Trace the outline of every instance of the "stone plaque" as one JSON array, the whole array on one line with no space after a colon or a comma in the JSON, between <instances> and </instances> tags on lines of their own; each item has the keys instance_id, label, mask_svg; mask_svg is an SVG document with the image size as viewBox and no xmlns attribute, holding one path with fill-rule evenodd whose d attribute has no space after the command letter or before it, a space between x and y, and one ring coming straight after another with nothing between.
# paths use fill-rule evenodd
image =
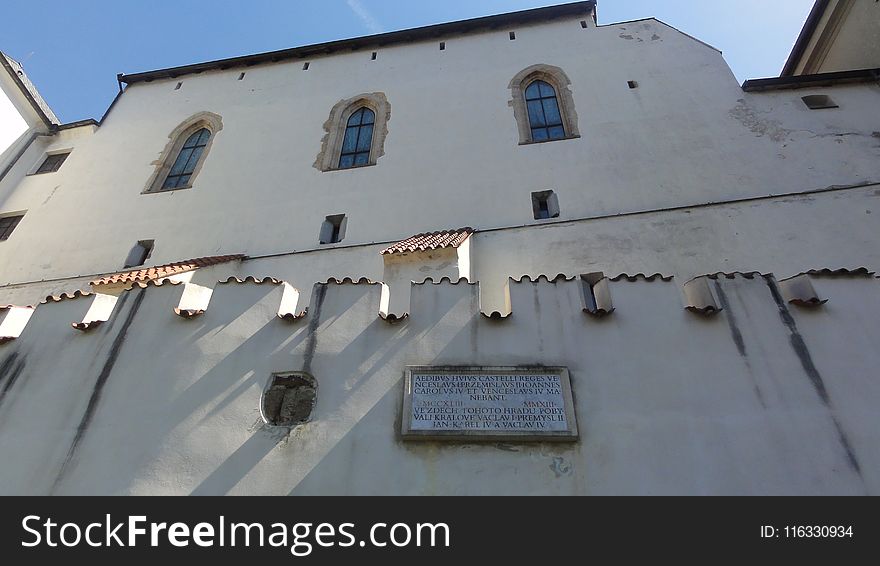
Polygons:
<instances>
[{"instance_id":1,"label":"stone plaque","mask_svg":"<svg viewBox=\"0 0 880 566\"><path fill-rule=\"evenodd\" d=\"M402 434L405 438L438 438L536 440L575 440L578 434L572 399L568 369L560 367L521 368L513 367L445 367L411 366L406 369L403 407Z\"/></svg>"}]
</instances>

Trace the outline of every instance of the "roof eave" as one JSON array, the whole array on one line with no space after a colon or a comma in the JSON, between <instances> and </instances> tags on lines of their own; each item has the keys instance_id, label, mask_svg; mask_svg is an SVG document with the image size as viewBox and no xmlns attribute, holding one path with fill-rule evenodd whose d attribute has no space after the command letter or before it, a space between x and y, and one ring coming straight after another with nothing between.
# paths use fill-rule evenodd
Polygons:
<instances>
[{"instance_id":1,"label":"roof eave","mask_svg":"<svg viewBox=\"0 0 880 566\"><path fill-rule=\"evenodd\" d=\"M816 30L830 3L830 0L817 0L807 18L803 27L787 60L780 74L781 77L793 76L795 69L801 60Z\"/></svg>"},{"instance_id":2,"label":"roof eave","mask_svg":"<svg viewBox=\"0 0 880 566\"><path fill-rule=\"evenodd\" d=\"M39 103L12 67L4 53L0 52L0 63L12 79L15 84L46 127L47 129L52 130L57 124L44 112ZM16 64L20 65L17 61Z\"/></svg>"},{"instance_id":3,"label":"roof eave","mask_svg":"<svg viewBox=\"0 0 880 566\"><path fill-rule=\"evenodd\" d=\"M481 29L546 21L574 15L588 15L594 12L596 7L596 0L582 1L521 11L439 24L391 32L274 51L138 73L118 75L119 81L129 85L136 83L200 73L211 70L222 70L233 68L329 54L340 51L350 51L372 46L379 46L431 39L446 35L466 33Z\"/></svg>"},{"instance_id":4,"label":"roof eave","mask_svg":"<svg viewBox=\"0 0 880 566\"><path fill-rule=\"evenodd\" d=\"M770 78L748 80L743 83L742 89L747 92L758 92L762 91L820 87L859 83L880 81L880 68L872 68L847 71L832 72L807 75L786 76Z\"/></svg>"}]
</instances>

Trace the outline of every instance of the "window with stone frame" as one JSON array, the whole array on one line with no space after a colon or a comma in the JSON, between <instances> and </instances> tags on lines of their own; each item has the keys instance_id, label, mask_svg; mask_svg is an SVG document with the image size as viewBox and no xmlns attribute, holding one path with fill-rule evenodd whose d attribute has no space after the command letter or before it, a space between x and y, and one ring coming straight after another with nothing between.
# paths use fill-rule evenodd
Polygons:
<instances>
[{"instance_id":1,"label":"window with stone frame","mask_svg":"<svg viewBox=\"0 0 880 566\"><path fill-rule=\"evenodd\" d=\"M178 125L168 136L168 142L162 152L157 166L149 180L143 193L157 193L192 188L204 164L218 133L222 128L222 121L219 115L209 112L199 112Z\"/></svg>"},{"instance_id":2,"label":"window with stone frame","mask_svg":"<svg viewBox=\"0 0 880 566\"><path fill-rule=\"evenodd\" d=\"M520 145L576 138L580 137L577 115L568 77L559 67L543 64L537 64L524 69L513 78L508 86L512 94L508 104L513 110L518 131Z\"/></svg>"},{"instance_id":3,"label":"window with stone frame","mask_svg":"<svg viewBox=\"0 0 880 566\"><path fill-rule=\"evenodd\" d=\"M330 111L330 116L324 124L324 132L319 153L313 166L323 172L353 169L375 165L384 154L384 145L388 132L388 124L391 114L391 106L384 94L380 92L373 92L338 101Z\"/></svg>"}]
</instances>

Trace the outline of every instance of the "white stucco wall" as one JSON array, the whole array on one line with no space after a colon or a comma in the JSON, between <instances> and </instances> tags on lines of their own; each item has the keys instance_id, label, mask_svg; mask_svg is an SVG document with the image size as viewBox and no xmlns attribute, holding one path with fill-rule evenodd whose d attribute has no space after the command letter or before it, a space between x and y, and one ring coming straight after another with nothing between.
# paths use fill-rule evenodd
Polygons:
<instances>
[{"instance_id":1,"label":"white stucco wall","mask_svg":"<svg viewBox=\"0 0 880 566\"><path fill-rule=\"evenodd\" d=\"M183 285L142 288L124 294L109 322L85 334L69 327L91 307L89 296L38 306L21 337L0 347L0 489L1 493L245 494L876 494L880 488L875 376L880 281L871 276L816 277L813 283L827 304L809 311L780 302L773 278L720 277L710 283L725 310L710 319L684 311L677 281L618 280L610 285L616 312L600 320L583 314L578 280L511 282L512 317L498 322L479 314L478 283L413 285L411 317L392 325L377 318L380 285L331 284L315 286L309 317L289 324L276 318L282 286L255 283L216 285L205 314L187 321L171 313L183 294ZM580 438L575 444L476 443L405 441L399 437L403 367L419 365L563 365L570 369ZM319 385L312 421L291 430L266 426L260 415L260 397L272 371L310 371Z\"/></svg>"},{"instance_id":2,"label":"white stucco wall","mask_svg":"<svg viewBox=\"0 0 880 566\"><path fill-rule=\"evenodd\" d=\"M774 280L820 268L880 268L880 147L876 84L744 93L717 51L655 20L585 28L574 18L518 28L513 42L506 29L381 48L316 57L306 72L299 60L134 84L123 93L103 123L38 137L0 185L0 213L27 212L10 239L0 243L0 304L24 305L87 286L95 276L120 270L134 241L154 239L150 265L215 254L246 253L249 258L185 274L188 283L123 292L106 322L81 333L70 326L97 316L93 295L39 304L21 333L0 346L0 493L500 494L507 493L588 494L878 494L877 410L878 280L871 275L812 279L827 305L808 312L779 301ZM412 442L399 438L403 369L408 365L481 365L561 365L570 369L581 439L572 445ZM539 63L558 66L570 77L581 138L521 147L507 84L520 70ZM392 106L384 154L373 167L324 173L313 167L330 110L339 100L380 91ZM187 117L207 110L224 123L191 190L142 195L170 133ZM319 383L313 421L290 430L264 426L259 398L272 372L310 371ZM666 274L674 280L618 279L610 284L615 313L600 320L583 314L580 281L538 277L596 272ZM384 262L380 250L413 234L465 226L478 229L464 247ZM685 311L681 285L695 275L736 271L766 273L710 281L724 311L709 319ZM559 197L559 218L533 220L530 193L550 189ZM325 215L348 216L344 242L322 247L317 238ZM31 175L47 152L72 151L57 173ZM301 291L295 306L293 289L272 283L216 284L230 276L274 276ZM831 95L840 108L811 112L800 97L819 93ZM388 308L410 317L393 325L378 317L385 289ZM410 279L463 276L469 281L409 286ZM205 313L186 320L172 310L206 308ZM279 309L298 314L309 313L292 322L278 319ZM482 315L496 310L510 317L493 321ZM319 283L348 278L376 283Z\"/></svg>"},{"instance_id":3,"label":"white stucco wall","mask_svg":"<svg viewBox=\"0 0 880 566\"><path fill-rule=\"evenodd\" d=\"M139 239L156 239L153 264L212 254L246 253L252 256L316 249L320 224L326 214L345 213L349 217L345 245L391 242L425 231L470 225L480 230L532 224L529 193L552 188L559 196L563 221L880 181L876 116L877 86L861 85L767 93L744 93L717 51L655 20L583 29L575 19L522 27L511 42L505 29L446 39L445 52L433 42L386 46L372 62L368 50L316 58L306 72L298 61L248 67L245 79L238 82L239 68L129 86L100 128L72 129L31 150L15 174L0 184L0 211L28 211L14 236L0 245L0 283L9 284L111 272L120 269L130 246ZM313 167L328 114L335 102L365 92L384 92L393 108L384 153L375 167L323 173ZM569 75L582 138L520 147L507 87L514 74L535 63L555 64ZM170 132L182 121L202 110L219 113L224 123L192 190L141 195ZM302 287L338 274L382 277L372 249L362 254L336 251L317 254L295 284ZM499 269L491 256L475 251L471 269L482 278L498 280L533 271L534 257L524 254ZM21 176L50 150L73 149L61 170L49 175ZM841 108L827 111L809 111L799 97L816 92L830 93ZM635 245L627 266L654 260L654 249ZM581 257L557 247L545 262L576 264ZM616 230L631 233L642 230L641 218L623 217ZM607 253L597 262L613 263L616 253ZM827 213L808 210L804 222ZM714 266L716 257L692 251ZM626 80L638 80L639 89L628 90ZM751 269L745 260L732 269Z\"/></svg>"}]
</instances>

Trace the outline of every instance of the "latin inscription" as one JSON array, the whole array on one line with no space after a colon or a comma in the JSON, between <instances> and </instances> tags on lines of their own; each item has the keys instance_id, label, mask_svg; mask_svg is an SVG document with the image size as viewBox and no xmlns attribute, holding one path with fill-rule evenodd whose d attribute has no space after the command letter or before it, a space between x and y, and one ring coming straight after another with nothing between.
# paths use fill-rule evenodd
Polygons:
<instances>
[{"instance_id":1,"label":"latin inscription","mask_svg":"<svg viewBox=\"0 0 880 566\"><path fill-rule=\"evenodd\" d=\"M559 374L523 373L413 373L411 375L411 415L410 431L475 431L491 433L530 433L534 434L569 431L562 378Z\"/></svg>"}]
</instances>

